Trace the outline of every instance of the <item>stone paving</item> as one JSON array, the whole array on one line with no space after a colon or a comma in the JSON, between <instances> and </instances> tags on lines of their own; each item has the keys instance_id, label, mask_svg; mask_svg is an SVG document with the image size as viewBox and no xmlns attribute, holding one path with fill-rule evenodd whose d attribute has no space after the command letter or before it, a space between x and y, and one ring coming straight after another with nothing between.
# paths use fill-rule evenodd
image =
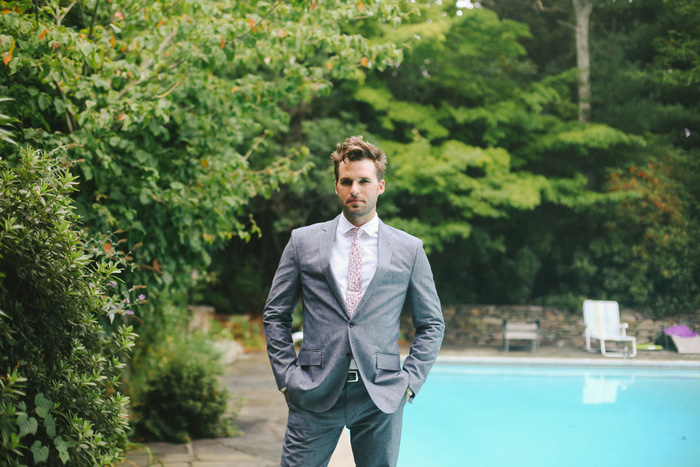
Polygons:
<instances>
[{"instance_id":1,"label":"stone paving","mask_svg":"<svg viewBox=\"0 0 700 467\"><path fill-rule=\"evenodd\" d=\"M234 396L234 404L240 407L236 421L241 436L216 439L195 440L186 444L152 443L145 444L151 454L150 460L146 450L138 449L131 451L122 467L132 466L143 467L149 466L180 467L258 467L279 466L287 416L287 406L282 395L277 389L266 353L258 352L243 355L228 367L222 383ZM354 466L349 445L349 437L344 434L332 459L330 467Z\"/></svg>"},{"instance_id":2,"label":"stone paving","mask_svg":"<svg viewBox=\"0 0 700 467\"><path fill-rule=\"evenodd\" d=\"M229 366L222 382L236 397L233 402L241 406L236 422L241 432L240 436L218 439L196 440L186 444L151 443L146 445L152 456L151 462L144 449L138 449L130 452L123 466L145 467L150 465L168 467L259 467L278 466L287 417L287 405L276 387L266 354L262 351L244 355ZM600 360L607 360L599 354L586 353L583 349L571 348L541 347L536 353L530 353L528 345L520 348L511 346L511 352L505 353L499 348L490 347L474 348L443 348L440 355L446 357L462 356L473 357L545 358L570 358ZM684 354L663 350L659 351L640 351L634 359L635 364L644 361L667 361L700 362L700 355ZM354 466L348 436L344 432L329 467L343 467Z\"/></svg>"}]
</instances>

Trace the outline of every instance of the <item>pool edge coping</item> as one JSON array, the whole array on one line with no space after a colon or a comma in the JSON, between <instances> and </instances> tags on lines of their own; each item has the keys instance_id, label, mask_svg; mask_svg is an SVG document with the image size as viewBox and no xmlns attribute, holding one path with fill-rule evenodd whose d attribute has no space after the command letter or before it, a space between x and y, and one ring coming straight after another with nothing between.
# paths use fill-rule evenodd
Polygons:
<instances>
[{"instance_id":1,"label":"pool edge coping","mask_svg":"<svg viewBox=\"0 0 700 467\"><path fill-rule=\"evenodd\" d=\"M700 370L700 361L690 361L678 360L664 361L624 358L608 359L604 360L589 358L568 358L546 357L516 357L494 356L450 356L437 356L436 364L449 364L499 365L540 366L545 367L549 366L564 367L600 367L623 368L666 368L696 370Z\"/></svg>"}]
</instances>

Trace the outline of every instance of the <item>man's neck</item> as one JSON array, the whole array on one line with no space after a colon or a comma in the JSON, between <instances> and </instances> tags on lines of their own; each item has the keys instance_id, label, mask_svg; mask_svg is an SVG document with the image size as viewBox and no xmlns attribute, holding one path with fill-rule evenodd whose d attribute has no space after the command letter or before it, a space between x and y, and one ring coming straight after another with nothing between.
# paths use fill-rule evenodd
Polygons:
<instances>
[{"instance_id":1,"label":"man's neck","mask_svg":"<svg viewBox=\"0 0 700 467\"><path fill-rule=\"evenodd\" d=\"M376 210L371 217L363 222L359 223L350 219L346 216L344 212L341 212L341 214L346 221L356 227L361 227L374 221L378 216L376 212Z\"/></svg>"}]
</instances>

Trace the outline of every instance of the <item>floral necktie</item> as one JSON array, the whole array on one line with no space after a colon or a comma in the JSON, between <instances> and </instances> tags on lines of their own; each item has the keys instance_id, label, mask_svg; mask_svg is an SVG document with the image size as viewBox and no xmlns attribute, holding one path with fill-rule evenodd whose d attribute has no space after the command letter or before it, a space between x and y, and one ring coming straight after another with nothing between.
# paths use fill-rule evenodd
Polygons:
<instances>
[{"instance_id":1,"label":"floral necktie","mask_svg":"<svg viewBox=\"0 0 700 467\"><path fill-rule=\"evenodd\" d=\"M359 227L356 227L352 230L353 236L349 258L349 263L347 281L347 286L346 303L348 311L351 316L355 311L360 301L362 294L362 256L360 242L360 236L363 230Z\"/></svg>"}]
</instances>

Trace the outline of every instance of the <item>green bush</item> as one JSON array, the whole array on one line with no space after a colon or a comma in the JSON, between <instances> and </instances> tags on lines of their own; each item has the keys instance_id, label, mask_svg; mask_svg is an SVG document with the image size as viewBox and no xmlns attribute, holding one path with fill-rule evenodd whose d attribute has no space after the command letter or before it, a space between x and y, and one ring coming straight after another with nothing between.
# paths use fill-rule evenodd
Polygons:
<instances>
[{"instance_id":1,"label":"green bush","mask_svg":"<svg viewBox=\"0 0 700 467\"><path fill-rule=\"evenodd\" d=\"M157 440L184 443L191 439L227 436L235 432L232 423L233 417L228 414L229 391L222 387L217 377L224 372L217 355L206 336L188 334L171 330L172 335L160 341L158 347L148 347L135 356L132 367L132 378L129 382L134 399L135 425L138 434L147 440Z\"/></svg>"},{"instance_id":2,"label":"green bush","mask_svg":"<svg viewBox=\"0 0 700 467\"><path fill-rule=\"evenodd\" d=\"M116 292L115 276L120 270L115 261L105 261L96 246L90 244L79 227L69 194L75 190L77 180L51 155L22 149L16 168L0 159L0 464L13 466L28 465L63 465L80 466L107 465L122 458L128 430L127 399L117 391L125 358L134 341L133 329L123 323L133 311L125 309L125 301L109 296Z\"/></svg>"}]
</instances>

